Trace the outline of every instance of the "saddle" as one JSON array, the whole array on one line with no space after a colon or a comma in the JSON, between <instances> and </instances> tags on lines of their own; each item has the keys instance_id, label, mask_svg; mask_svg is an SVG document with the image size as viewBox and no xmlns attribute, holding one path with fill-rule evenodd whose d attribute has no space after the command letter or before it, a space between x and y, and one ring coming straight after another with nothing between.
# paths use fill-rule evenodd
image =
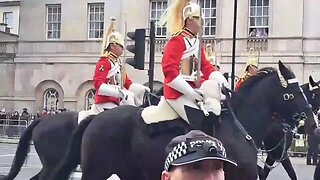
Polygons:
<instances>
[{"instance_id":1,"label":"saddle","mask_svg":"<svg viewBox=\"0 0 320 180\"><path fill-rule=\"evenodd\" d=\"M170 106L163 96L162 96L158 105L156 106L149 106L142 110L141 115L145 123L148 124L158 123L160 122L173 120L179 118L179 116Z\"/></svg>"},{"instance_id":2,"label":"saddle","mask_svg":"<svg viewBox=\"0 0 320 180\"><path fill-rule=\"evenodd\" d=\"M201 108L195 108L197 107L188 106L193 103L188 103L190 100L181 97L179 100L175 102L175 109L173 109L172 103L168 102L163 96L157 106L150 106L141 111L141 116L143 120L146 124L154 124L166 121L170 121L181 118L178 113L183 109L187 116L187 120L185 120L191 127L193 129L202 129L207 127L201 123L205 121L203 119L206 117L203 112L207 111L206 114L210 116L208 119L212 119L205 122L206 124L211 123L211 120L218 121L217 119L221 112L220 97L220 90L217 91L211 90L216 87L220 89L216 81L208 80L203 83L200 88L204 93L205 99L203 103ZM196 106L196 103L193 104ZM209 110L209 114L207 110Z\"/></svg>"}]
</instances>

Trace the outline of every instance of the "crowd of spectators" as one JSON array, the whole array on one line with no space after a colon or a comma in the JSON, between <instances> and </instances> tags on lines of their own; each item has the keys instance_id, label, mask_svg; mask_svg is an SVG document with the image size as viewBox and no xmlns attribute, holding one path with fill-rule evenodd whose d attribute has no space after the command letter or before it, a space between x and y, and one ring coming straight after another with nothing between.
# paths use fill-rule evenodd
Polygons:
<instances>
[{"instance_id":1,"label":"crowd of spectators","mask_svg":"<svg viewBox=\"0 0 320 180\"><path fill-rule=\"evenodd\" d=\"M9 125L22 125L31 123L33 120L39 117L44 116L61 113L61 112L66 111L68 111L64 108L65 109L51 110L43 109L43 111L42 112L38 111L37 112L36 114L30 113L29 113L27 108L23 108L21 113L17 112L19 111L7 112L5 108L3 108L0 112L0 124L5 124L3 123L8 122Z\"/></svg>"}]
</instances>

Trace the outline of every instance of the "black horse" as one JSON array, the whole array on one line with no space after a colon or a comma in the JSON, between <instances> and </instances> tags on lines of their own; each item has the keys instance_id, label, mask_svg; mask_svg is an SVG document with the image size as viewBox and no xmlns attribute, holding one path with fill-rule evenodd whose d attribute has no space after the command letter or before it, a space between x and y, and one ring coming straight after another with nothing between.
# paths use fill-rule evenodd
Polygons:
<instances>
[{"instance_id":1,"label":"black horse","mask_svg":"<svg viewBox=\"0 0 320 180\"><path fill-rule=\"evenodd\" d=\"M264 147L268 154L263 171L259 174L260 180L265 180L268 176L273 167L274 162L279 160L286 171L289 176L291 180L296 180L297 178L296 174L287 153L288 149L291 147L294 135L292 131L285 132L283 127L277 123L273 123L268 132L266 137L264 141ZM309 76L309 82L301 86L302 89L305 94L308 101L312 107L314 112L318 110L320 106L320 90L319 83L315 82L311 76ZM277 116L273 116L277 120L281 120L281 117ZM304 133L303 130L299 132ZM309 134L312 136L313 133ZM285 135L286 132L286 137Z\"/></svg>"},{"instance_id":2,"label":"black horse","mask_svg":"<svg viewBox=\"0 0 320 180\"><path fill-rule=\"evenodd\" d=\"M306 164L309 165L317 165L318 159L319 150L320 138L320 127L318 127L314 132L314 133L309 135L307 138L308 146L307 155Z\"/></svg>"},{"instance_id":3,"label":"black horse","mask_svg":"<svg viewBox=\"0 0 320 180\"><path fill-rule=\"evenodd\" d=\"M315 153L318 153L318 149L320 142L319 144L320 140L319 134L320 130L320 127L318 127L316 131L319 131L315 133L310 139L310 136L308 140L309 146L309 148L313 148L310 150L308 149L308 153L312 154L311 156L313 157L313 163L317 161L318 157L318 154ZM320 161L318 161L316 165L316 167L314 175L314 180L320 180ZM313 151L311 153L309 151ZM311 160L310 158L310 162L311 164Z\"/></svg>"},{"instance_id":4,"label":"black horse","mask_svg":"<svg viewBox=\"0 0 320 180\"><path fill-rule=\"evenodd\" d=\"M237 161L238 167L225 166L226 180L256 180L258 172L256 164L257 160L257 148L265 138L266 128L270 123L270 118L273 112L278 112L286 119L286 123L294 127L297 121L305 120L306 128L309 130L314 128L315 122L312 110L298 84L293 73L288 69L279 61L279 71L272 68L265 68L260 70L257 76L253 76L245 82L243 88L231 98L231 104L235 109L235 113L239 119L239 121L231 115L233 111L222 113L219 120L212 114L205 118L201 111L187 109L188 115L191 111L196 119L189 118L190 125L180 118L168 121L161 122L149 125L145 124L141 116L142 109L138 107L128 106L123 106L101 113L94 117L90 117L83 121L75 130L67 153L63 161L59 167L55 172L51 180L67 180L71 172L81 160L81 167L83 172L82 180L103 180L115 173L123 180L130 180L135 179L144 180L157 179L160 177L165 158L164 150L168 142L174 137L185 133L191 130L195 123L200 129L212 134L212 129L215 129L215 136L223 142L227 150L228 156ZM211 126L215 124L215 128L208 128L209 122ZM289 99L283 98L289 95ZM193 114L197 113L197 117Z\"/></svg>"},{"instance_id":5,"label":"black horse","mask_svg":"<svg viewBox=\"0 0 320 180\"><path fill-rule=\"evenodd\" d=\"M78 125L78 112L69 112L63 112L59 114L42 117L38 118L31 123L23 134L20 139L11 168L7 176L0 175L0 180L13 180L17 175L20 171L29 151L30 145L30 141L33 140L36 151L38 155L43 166L40 172L31 178L31 180L36 180L40 179L47 180L51 173L62 160L66 151L73 131ZM158 104L160 99L159 94L162 95L164 90L158 89L156 94L150 93L146 93L144 97L144 103L141 107L147 107L150 103L153 105Z\"/></svg>"}]
</instances>

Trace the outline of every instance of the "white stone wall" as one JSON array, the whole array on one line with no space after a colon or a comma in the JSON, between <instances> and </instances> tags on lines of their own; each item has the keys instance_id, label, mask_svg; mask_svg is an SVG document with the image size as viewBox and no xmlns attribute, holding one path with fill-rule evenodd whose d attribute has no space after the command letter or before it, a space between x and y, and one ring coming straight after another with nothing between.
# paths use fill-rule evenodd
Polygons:
<instances>
[{"instance_id":1,"label":"white stone wall","mask_svg":"<svg viewBox=\"0 0 320 180\"><path fill-rule=\"evenodd\" d=\"M84 0L80 1L76 0L40 0L42 1L34 0L27 0L21 2L21 27L22 25L20 41L41 41L46 40L46 4L61 4L62 17L61 18L61 39L56 41L83 40L88 40L88 3L94 3L105 2L105 27L108 27L110 21L109 20L112 16L119 20L121 12L120 10L121 1L93 0Z\"/></svg>"}]
</instances>

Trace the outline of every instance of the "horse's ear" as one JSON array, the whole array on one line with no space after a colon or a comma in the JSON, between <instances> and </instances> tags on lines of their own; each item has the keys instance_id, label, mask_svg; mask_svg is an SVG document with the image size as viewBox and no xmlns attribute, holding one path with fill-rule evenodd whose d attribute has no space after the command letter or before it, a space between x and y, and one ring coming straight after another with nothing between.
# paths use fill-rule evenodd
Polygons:
<instances>
[{"instance_id":1,"label":"horse's ear","mask_svg":"<svg viewBox=\"0 0 320 180\"><path fill-rule=\"evenodd\" d=\"M282 70L287 69L284 64L283 64L281 60L278 61L279 70L282 72Z\"/></svg>"},{"instance_id":2,"label":"horse's ear","mask_svg":"<svg viewBox=\"0 0 320 180\"><path fill-rule=\"evenodd\" d=\"M279 66L279 70L282 76L286 79L288 79L287 75L286 77L287 73L288 69L287 69L283 63L282 64L281 60L279 60L278 65Z\"/></svg>"},{"instance_id":3,"label":"horse's ear","mask_svg":"<svg viewBox=\"0 0 320 180\"><path fill-rule=\"evenodd\" d=\"M313 87L318 86L318 85L313 79L311 75L309 77L309 83L311 87Z\"/></svg>"}]
</instances>

